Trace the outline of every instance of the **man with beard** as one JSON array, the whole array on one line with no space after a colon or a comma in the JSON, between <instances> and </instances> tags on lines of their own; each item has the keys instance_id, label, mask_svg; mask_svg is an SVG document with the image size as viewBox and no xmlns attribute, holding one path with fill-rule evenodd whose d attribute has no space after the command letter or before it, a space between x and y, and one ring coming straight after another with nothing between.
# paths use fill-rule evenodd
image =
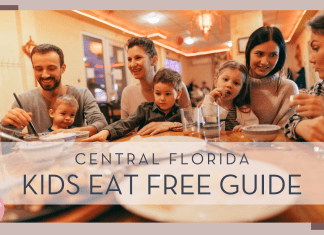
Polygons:
<instances>
[{"instance_id":1,"label":"man with beard","mask_svg":"<svg viewBox=\"0 0 324 235\"><path fill-rule=\"evenodd\" d=\"M63 85L61 81L61 75L65 72L66 66L64 63L64 58L63 51L56 46L48 44L42 44L33 48L31 55L31 59L33 67L35 79L37 80L40 86L32 89L19 95L19 99L23 106L24 110L20 108L16 101L14 103L12 107L3 118L2 123L5 127L18 128L22 129L26 126L28 126L28 132L33 133L31 129L28 125L31 120L37 132L41 132L45 131L52 126L52 120L49 115L49 111L51 103L58 95L67 94L74 96L79 104L79 108L76 114L73 126L77 128L66 130L63 131L90 131L90 136L100 131L104 127L108 125L95 100L90 91L86 88L67 85Z\"/></svg>"}]
</instances>

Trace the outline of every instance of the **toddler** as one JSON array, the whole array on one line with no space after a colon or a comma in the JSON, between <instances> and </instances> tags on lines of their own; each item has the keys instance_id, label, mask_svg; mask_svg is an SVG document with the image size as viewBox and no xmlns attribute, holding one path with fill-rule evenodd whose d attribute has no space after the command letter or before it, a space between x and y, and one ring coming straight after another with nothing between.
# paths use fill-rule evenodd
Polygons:
<instances>
[{"instance_id":1,"label":"toddler","mask_svg":"<svg viewBox=\"0 0 324 235\"><path fill-rule=\"evenodd\" d=\"M51 132L60 129L70 129L75 127L71 125L74 123L75 116L77 111L79 107L79 105L76 99L71 95L63 94L64 95L59 95L56 99L52 101L51 106L49 110L49 114L53 121L53 125L47 129Z\"/></svg>"}]
</instances>

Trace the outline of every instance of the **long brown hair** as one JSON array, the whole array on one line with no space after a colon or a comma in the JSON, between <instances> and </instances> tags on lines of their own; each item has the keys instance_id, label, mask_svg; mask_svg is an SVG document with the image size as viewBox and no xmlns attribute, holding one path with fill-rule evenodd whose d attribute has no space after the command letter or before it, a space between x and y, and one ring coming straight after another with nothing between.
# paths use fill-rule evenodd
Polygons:
<instances>
[{"instance_id":1,"label":"long brown hair","mask_svg":"<svg viewBox=\"0 0 324 235\"><path fill-rule=\"evenodd\" d=\"M249 72L251 68L250 65L250 55L251 51L254 47L266 42L273 40L278 46L279 48L279 57L276 65L273 69L267 76L274 76L278 71L279 73L279 77L277 81L277 92L278 92L281 82L283 74L282 69L285 63L286 55L286 45L283 36L281 32L277 27L271 26L262 26L253 32L250 36L246 46L245 55L246 63L246 67L248 71Z\"/></svg>"}]
</instances>

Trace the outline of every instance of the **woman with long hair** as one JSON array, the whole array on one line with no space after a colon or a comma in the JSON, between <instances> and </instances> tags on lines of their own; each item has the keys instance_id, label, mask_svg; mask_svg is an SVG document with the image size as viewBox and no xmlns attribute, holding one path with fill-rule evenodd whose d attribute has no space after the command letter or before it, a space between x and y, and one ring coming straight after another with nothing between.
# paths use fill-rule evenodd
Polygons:
<instances>
[{"instance_id":1,"label":"woman with long hair","mask_svg":"<svg viewBox=\"0 0 324 235\"><path fill-rule=\"evenodd\" d=\"M245 56L246 60L246 65L251 81L251 106L253 111L258 118L260 124L273 124L281 126L283 128L289 118L294 114L295 110L289 107L289 99L291 95L298 94L298 87L293 81L282 78L282 69L284 65L286 57L286 47L284 39L280 30L275 27L263 26L254 31L249 38L246 48Z\"/></svg>"}]
</instances>

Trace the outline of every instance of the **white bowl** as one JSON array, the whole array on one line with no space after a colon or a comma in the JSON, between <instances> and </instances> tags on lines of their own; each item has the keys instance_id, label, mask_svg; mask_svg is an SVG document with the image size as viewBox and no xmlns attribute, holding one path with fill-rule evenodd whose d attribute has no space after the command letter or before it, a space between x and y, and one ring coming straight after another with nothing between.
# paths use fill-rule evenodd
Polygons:
<instances>
[{"instance_id":1,"label":"white bowl","mask_svg":"<svg viewBox=\"0 0 324 235\"><path fill-rule=\"evenodd\" d=\"M70 132L68 133L64 133L50 134L45 136L41 136L39 139L42 141L49 142L65 142L64 148L70 148L74 144L76 137L76 133L74 132Z\"/></svg>"},{"instance_id":2,"label":"white bowl","mask_svg":"<svg viewBox=\"0 0 324 235\"><path fill-rule=\"evenodd\" d=\"M261 125L255 125L243 127L243 131L248 139L249 139L254 142L272 142L277 136L279 134L280 126L275 125L263 124Z\"/></svg>"},{"instance_id":3,"label":"white bowl","mask_svg":"<svg viewBox=\"0 0 324 235\"><path fill-rule=\"evenodd\" d=\"M38 136L36 136L33 134L24 136L23 139L28 142L35 141L39 141L39 138L42 136L44 136L50 133L48 132L44 132L42 133L38 133Z\"/></svg>"},{"instance_id":4,"label":"white bowl","mask_svg":"<svg viewBox=\"0 0 324 235\"><path fill-rule=\"evenodd\" d=\"M37 162L50 161L54 160L54 158L60 155L64 147L64 141L62 142L47 142L35 141L33 142L19 143L19 148L26 159L28 161Z\"/></svg>"},{"instance_id":5,"label":"white bowl","mask_svg":"<svg viewBox=\"0 0 324 235\"><path fill-rule=\"evenodd\" d=\"M75 141L78 142L89 137L90 131L76 131L75 134L76 132L76 137Z\"/></svg>"}]
</instances>

